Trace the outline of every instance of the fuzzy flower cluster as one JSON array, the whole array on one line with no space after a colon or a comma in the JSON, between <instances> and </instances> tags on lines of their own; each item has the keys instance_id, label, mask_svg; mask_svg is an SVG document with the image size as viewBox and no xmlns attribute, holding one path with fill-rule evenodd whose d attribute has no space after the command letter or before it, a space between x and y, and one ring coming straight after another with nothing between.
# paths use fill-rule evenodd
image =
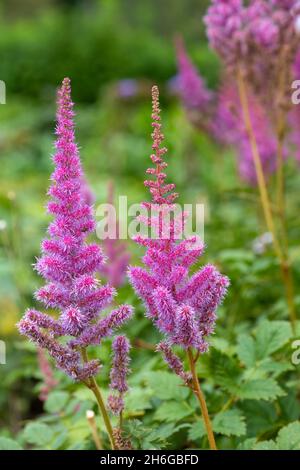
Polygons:
<instances>
[{"instance_id":1,"label":"fuzzy flower cluster","mask_svg":"<svg viewBox=\"0 0 300 470\"><path fill-rule=\"evenodd\" d=\"M123 397L128 389L127 381L127 377L129 370L128 366L130 361L129 355L130 345L128 339L124 336L117 336L114 340L112 345L113 353L113 361L111 370L110 375L110 388L112 391L108 398L108 404L111 410L115 414L119 414L123 411L124 407L124 402Z\"/></svg>"},{"instance_id":2,"label":"fuzzy flower cluster","mask_svg":"<svg viewBox=\"0 0 300 470\"><path fill-rule=\"evenodd\" d=\"M296 41L298 32L297 27L299 22L300 4L299 0L255 0L247 3L242 0L212 0L212 4L209 8L204 20L207 27L207 34L211 45L218 53L228 66L234 66L240 62L251 62L256 59L257 51L261 57L263 51L266 53L265 57L271 60L272 54L276 55L281 47L285 44L293 45Z\"/></svg>"},{"instance_id":3,"label":"fuzzy flower cluster","mask_svg":"<svg viewBox=\"0 0 300 470\"><path fill-rule=\"evenodd\" d=\"M143 203L144 207L157 213L157 206L162 209L158 216L148 216L148 225L154 226L157 236L153 238L137 236L136 242L147 248L143 261L145 267L129 267L129 278L137 294L144 302L147 316L151 318L165 339L158 347L168 364L175 373L187 381L187 376L184 371L182 363L172 350L172 346L176 345L185 349L194 348L200 353L207 351L208 345L206 338L213 332L216 319L216 309L224 297L229 282L227 278L221 275L213 265L206 265L199 271L189 277L189 269L198 259L204 248L195 237L190 239L179 240L177 236L182 228L175 217L170 223L169 236L162 236L162 218L174 211L173 203L177 196L174 192L174 185L165 183L166 174L161 171L168 166L162 157L166 152L165 148L161 146L163 139L160 120L159 96L157 87L153 87L152 94L153 101L152 124L154 130L152 135L153 141L151 159L155 166L147 170L147 174L153 175L155 179L144 183L150 190L152 197L152 202Z\"/></svg>"},{"instance_id":4,"label":"fuzzy flower cluster","mask_svg":"<svg viewBox=\"0 0 300 470\"><path fill-rule=\"evenodd\" d=\"M99 313L112 302L115 292L112 287L100 284L95 275L101 268L105 260L98 245L85 243L87 235L93 231L95 225L91 208L85 201L82 190L83 176L78 149L75 140L73 119L74 115L71 94L70 80L65 78L58 95L57 133L56 150L53 158L55 169L51 178L52 184L49 190L50 200L48 204L48 212L55 217L48 229L49 237L42 242L42 255L36 263L36 270L46 280L46 284L35 293L36 299L43 303L46 308L59 310L59 315L55 317L33 309L27 310L18 325L20 333L26 336L41 348L46 349L57 365L61 369L74 379L84 381L98 372L101 366L98 360L82 362L79 350L93 344L99 344L103 337L110 335L132 315L132 306L122 305L101 318Z\"/></svg>"},{"instance_id":5,"label":"fuzzy flower cluster","mask_svg":"<svg viewBox=\"0 0 300 470\"><path fill-rule=\"evenodd\" d=\"M115 224L116 230L116 238L111 238L109 237L103 240L103 250L106 256L109 260L109 263L104 264L101 270L101 274L105 276L110 285L116 288L121 286L123 284L130 259L130 253L128 252L126 244L121 242L119 238L119 224L117 220L111 220L111 224ZM108 204L113 205L114 203L114 190L112 182L110 182L108 190ZM110 220L108 223L110 224Z\"/></svg>"},{"instance_id":6,"label":"fuzzy flower cluster","mask_svg":"<svg viewBox=\"0 0 300 470\"><path fill-rule=\"evenodd\" d=\"M188 112L188 117L193 124L198 128L204 129L219 143L233 146L236 150L238 159L239 172L242 179L251 185L255 185L257 181L250 143L244 124L240 101L235 84L228 84L229 78L221 86L217 94L211 94L210 102L198 99L198 107L193 108L193 115ZM276 171L276 138L269 118L263 106L253 93L249 97L249 105L253 128L261 158L263 169L266 177ZM194 76L193 81L198 81L203 82L199 73L194 66L190 71ZM183 65L179 66L179 76L185 77ZM182 102L186 109L188 108L186 101L185 95L181 93ZM184 57L188 57L181 42L181 53ZM208 96L205 91L203 96Z\"/></svg>"}]
</instances>

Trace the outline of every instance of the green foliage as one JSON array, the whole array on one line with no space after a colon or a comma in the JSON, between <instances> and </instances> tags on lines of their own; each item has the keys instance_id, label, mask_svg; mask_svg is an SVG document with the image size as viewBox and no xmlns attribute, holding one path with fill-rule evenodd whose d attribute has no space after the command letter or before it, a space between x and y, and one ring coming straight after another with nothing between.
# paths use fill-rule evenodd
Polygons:
<instances>
[{"instance_id":1,"label":"green foliage","mask_svg":"<svg viewBox=\"0 0 300 470\"><path fill-rule=\"evenodd\" d=\"M230 410L218 413L215 415L212 421L213 429L214 433L219 434L230 437L231 436L242 436L246 434L246 429L245 418L238 409ZM189 430L189 438L195 442L199 439L206 435L205 429L202 417L200 420L192 425Z\"/></svg>"},{"instance_id":2,"label":"green foliage","mask_svg":"<svg viewBox=\"0 0 300 470\"><path fill-rule=\"evenodd\" d=\"M300 421L294 422L282 428L279 432L275 441L273 440L263 441L256 443L252 443L251 449L256 450L300 450Z\"/></svg>"},{"instance_id":3,"label":"green foliage","mask_svg":"<svg viewBox=\"0 0 300 470\"><path fill-rule=\"evenodd\" d=\"M0 437L0 450L22 450L22 448L18 442L13 440L9 438L4 437Z\"/></svg>"}]
</instances>

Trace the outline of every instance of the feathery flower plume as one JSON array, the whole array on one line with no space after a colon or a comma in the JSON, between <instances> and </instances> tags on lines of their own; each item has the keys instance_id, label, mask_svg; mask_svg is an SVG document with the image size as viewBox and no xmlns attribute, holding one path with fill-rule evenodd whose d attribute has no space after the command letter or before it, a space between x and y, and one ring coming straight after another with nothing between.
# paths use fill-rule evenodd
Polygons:
<instances>
[{"instance_id":1,"label":"feathery flower plume","mask_svg":"<svg viewBox=\"0 0 300 470\"><path fill-rule=\"evenodd\" d=\"M196 68L188 56L184 46L183 39L179 36L176 40L176 45L178 72L179 92L184 106L188 112L193 112L198 115L198 120L202 119L206 120L206 116L209 115L210 108L213 97L213 93L206 87L204 80L200 75Z\"/></svg>"},{"instance_id":2,"label":"feathery flower plume","mask_svg":"<svg viewBox=\"0 0 300 470\"><path fill-rule=\"evenodd\" d=\"M99 318L100 312L112 302L115 292L113 288L101 285L94 274L102 268L104 257L98 245L86 243L86 236L94 230L95 225L91 208L83 195L84 179L78 149L75 141L73 117L74 117L70 80L66 77L58 94L57 133L56 150L53 158L55 169L51 177L52 183L48 193L51 199L48 203L48 212L55 217L48 229L49 237L42 242L42 256L38 259L35 267L39 274L46 280L46 284L35 293L36 298L44 304L46 308L56 309L60 312L56 318L33 309L28 309L18 324L20 333L26 336L41 348L46 349L55 361L57 366L75 380L85 381L97 374L101 366L98 360L83 361L77 349L78 345L85 347L92 343L99 343L103 337L109 335L119 326L130 317L133 309L129 306L121 306L106 317ZM95 339L95 334L100 328L102 335ZM108 321L109 327L103 328Z\"/></svg>"},{"instance_id":3,"label":"feathery flower plume","mask_svg":"<svg viewBox=\"0 0 300 470\"><path fill-rule=\"evenodd\" d=\"M109 284L115 288L120 287L124 282L128 265L130 260L130 255L127 249L127 245L119 240L119 224L116 220L116 239L110 238L109 237L103 240L103 250L108 260L109 261L102 266L101 272L105 277ZM114 187L112 182L109 182L108 189L108 204L113 205L114 203Z\"/></svg>"},{"instance_id":4,"label":"feathery flower plume","mask_svg":"<svg viewBox=\"0 0 300 470\"><path fill-rule=\"evenodd\" d=\"M225 295L229 282L227 278L219 273L213 265L206 265L199 271L189 277L189 268L196 262L203 251L204 247L196 237L182 240L182 234L187 214L183 215L174 213L174 201L179 195L174 192L175 184L166 183L166 175L164 171L167 165L163 157L166 153L166 148L161 146L164 138L161 129L158 87L154 86L152 90L152 125L153 153L150 158L155 166L146 171L155 179L145 181L145 186L149 188L153 201L141 203L150 211L150 215L144 220L148 227L154 228L156 238L136 237L136 242L147 248L143 261L144 267L129 267L129 278L133 287L138 295L144 302L147 316L151 319L162 334L164 339L157 347L170 368L193 390L199 402L203 415L211 449L216 449L211 423L208 415L207 408L203 403L203 398L195 368L195 364L200 354L208 350L207 336L213 332L216 316L215 311ZM189 360L191 374L185 372L181 361L172 349L176 345L185 350ZM169 228L167 237L165 227L165 217ZM156 215L152 215L153 210ZM173 218L169 217L173 213Z\"/></svg>"},{"instance_id":5,"label":"feathery flower plume","mask_svg":"<svg viewBox=\"0 0 300 470\"><path fill-rule=\"evenodd\" d=\"M154 151L150 158L156 167L147 170L147 174L153 175L155 180L147 180L145 184L150 190L152 201L141 203L150 210L161 208L159 220L151 215L148 219L147 223L154 226L158 235L157 239L136 237L136 242L146 247L147 251L143 259L145 267L129 267L129 278L135 290L146 306L146 315L152 319L157 327L166 339L167 343L163 342L158 348L163 354L167 362L178 375L185 377L179 363L168 348L175 344L185 349L192 347L202 353L207 350L206 336L212 332L215 321L215 311L225 295L228 284L228 279L220 274L215 267L208 265L189 278L188 274L189 269L203 252L204 246L197 241L195 237L179 241L175 234L181 233L184 223L181 219L179 224L175 216L170 222L169 237L162 237L163 217L169 215L174 209L174 201L178 195L174 192L175 184L165 184L166 174L161 171L166 168L168 164L162 159L167 150L161 146L164 137L161 130L158 87L154 86L152 90L153 107L152 111L153 143L152 147Z\"/></svg>"}]
</instances>

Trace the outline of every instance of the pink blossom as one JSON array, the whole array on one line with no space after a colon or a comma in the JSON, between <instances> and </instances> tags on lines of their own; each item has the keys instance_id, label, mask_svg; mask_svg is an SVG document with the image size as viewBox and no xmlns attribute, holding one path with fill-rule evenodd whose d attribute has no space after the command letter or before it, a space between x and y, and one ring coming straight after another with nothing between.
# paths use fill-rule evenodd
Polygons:
<instances>
[{"instance_id":1,"label":"pink blossom","mask_svg":"<svg viewBox=\"0 0 300 470\"><path fill-rule=\"evenodd\" d=\"M52 183L48 193L52 197L47 206L48 211L54 218L49 227L50 238L42 242L42 256L38 259L35 268L46 281L46 285L39 289L34 296L48 308L54 308L60 311L56 319L50 315L29 308L19 323L19 331L40 347L46 349L59 367L76 380L84 380L96 374L100 368L99 360L93 360L83 364L79 352L75 350L76 340L87 346L92 343L99 343L103 336L108 335L130 317L133 308L123 305L106 317L100 318L100 311L111 304L115 292L113 288L100 284L94 274L101 269L104 262L104 256L98 244L86 244L86 237L95 227L92 209L84 194L84 176L82 171L78 148L75 139L73 119L74 115L71 94L70 80L66 77L58 94L57 133L56 150L53 159L55 168L51 178ZM102 336L96 337L100 329ZM127 311L122 315L122 309ZM113 314L114 321L110 320ZM64 339L60 343L59 338Z\"/></svg>"}]
</instances>

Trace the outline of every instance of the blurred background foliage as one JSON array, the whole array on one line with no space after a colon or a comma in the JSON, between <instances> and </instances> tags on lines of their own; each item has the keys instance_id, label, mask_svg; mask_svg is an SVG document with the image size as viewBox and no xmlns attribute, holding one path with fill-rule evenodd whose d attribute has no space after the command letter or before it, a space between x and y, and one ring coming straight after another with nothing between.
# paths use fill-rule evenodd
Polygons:
<instances>
[{"instance_id":1,"label":"blurred background foliage","mask_svg":"<svg viewBox=\"0 0 300 470\"><path fill-rule=\"evenodd\" d=\"M259 212L256 191L242 185L238 178L234 156L230 150L217 147L208 137L192 128L171 88L172 80L177 71L173 42L175 34L183 34L188 51L211 87L218 86L219 62L207 46L202 19L208 0L26 0L1 0L0 7L0 79L5 81L7 88L7 104L0 106L0 159L1 167L0 210L0 339L5 339L7 346L7 365L0 367L0 424L2 436L20 436L19 442L55 448L65 447L66 433L74 429L69 446L91 448L84 416L85 407L93 406L91 400L59 373L60 388L70 394L57 396L44 408L37 396L42 382L34 347L18 336L15 325L26 308L34 305L33 292L42 283L31 267L39 253L39 246L49 220L45 213L46 193L52 168L50 156L53 151L56 88L65 75L71 78L76 111L77 137L87 178L96 195L96 204L106 200L108 180L115 180L116 195L127 195L129 204L139 202L148 196L142 184L151 149L150 132L150 88L153 83L160 84L163 112L164 131L169 152L169 181L175 181L183 203L204 202L206 211L205 234L207 250L200 263L213 262L232 280L229 294L219 313L214 354L235 354L236 339L265 318L276 320L286 319L286 311L277 263L268 247L263 255L253 251L253 240L265 231ZM132 398L128 398L134 409L132 417L145 416L144 424L153 427L153 418L162 433L143 445L159 445L167 439L178 447L189 438L193 443L193 436L180 421L190 415L186 411L168 427L168 418L180 404L171 401L170 408L159 409L165 398L155 388L155 381L164 378L151 376L157 368L166 370L153 351L141 350L133 353ZM250 417L250 438L259 430L269 438L279 429L273 414L280 413L281 426L299 417L299 404L292 390L281 410L273 404L246 403L235 415L238 431L222 439L223 447L237 446L246 431L241 412ZM292 164L287 170L288 179L290 232L297 286L300 282L299 215L299 173ZM158 341L158 336L143 315L143 309L128 285L120 289L119 299L135 303L136 316L126 329L132 341L141 339L151 344ZM33 429L21 431L29 419L39 416L43 427L61 421L51 429L36 429L36 435L48 435L48 442L35 443L32 435ZM206 386L210 408L220 410L230 398L219 391L213 394L212 382ZM132 422L130 432L138 438L146 432L139 422ZM134 263L143 252L129 241ZM100 354L105 364L110 359L109 347L105 345ZM261 416L262 426L252 421L255 414ZM184 397L194 408L193 397ZM202 436L196 431L194 442ZM101 375L102 386L107 366ZM80 413L73 417L75 407ZM208 368L210 359L204 361Z\"/></svg>"}]
</instances>

